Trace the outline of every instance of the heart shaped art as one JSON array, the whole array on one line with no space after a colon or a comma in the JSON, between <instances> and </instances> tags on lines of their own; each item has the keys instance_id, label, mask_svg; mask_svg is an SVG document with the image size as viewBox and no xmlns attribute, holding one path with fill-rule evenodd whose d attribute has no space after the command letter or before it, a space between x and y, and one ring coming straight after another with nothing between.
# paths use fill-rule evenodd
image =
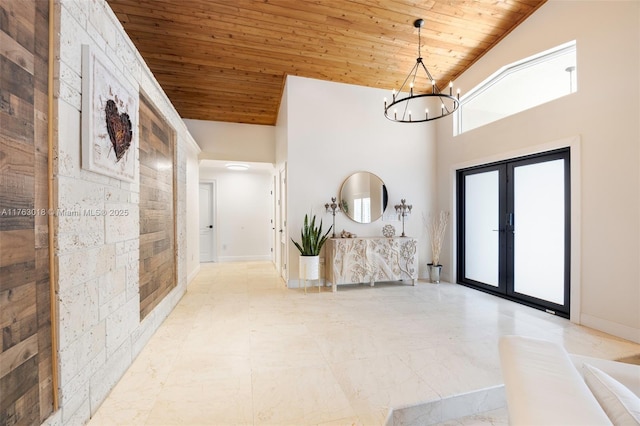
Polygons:
<instances>
[{"instance_id":1,"label":"heart shaped art","mask_svg":"<svg viewBox=\"0 0 640 426\"><path fill-rule=\"evenodd\" d=\"M119 114L117 104L111 99L107 101L105 108L107 129L116 157L116 162L119 162L131 145L132 137L132 125L128 114L126 113Z\"/></svg>"}]
</instances>

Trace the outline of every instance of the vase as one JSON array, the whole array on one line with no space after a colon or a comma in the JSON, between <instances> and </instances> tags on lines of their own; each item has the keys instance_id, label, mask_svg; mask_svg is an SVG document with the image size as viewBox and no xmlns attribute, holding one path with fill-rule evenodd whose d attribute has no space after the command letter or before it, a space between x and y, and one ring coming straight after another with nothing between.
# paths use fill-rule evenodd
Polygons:
<instances>
[{"instance_id":1,"label":"vase","mask_svg":"<svg viewBox=\"0 0 640 426\"><path fill-rule=\"evenodd\" d=\"M304 290L306 294L306 281L319 279L319 256L299 256L299 278L302 282L303 280ZM320 286L318 286L319 290L320 292Z\"/></svg>"},{"instance_id":2,"label":"vase","mask_svg":"<svg viewBox=\"0 0 640 426\"><path fill-rule=\"evenodd\" d=\"M428 264L429 278L431 283L438 283L440 282L440 278L442 267L442 265L438 265Z\"/></svg>"}]
</instances>

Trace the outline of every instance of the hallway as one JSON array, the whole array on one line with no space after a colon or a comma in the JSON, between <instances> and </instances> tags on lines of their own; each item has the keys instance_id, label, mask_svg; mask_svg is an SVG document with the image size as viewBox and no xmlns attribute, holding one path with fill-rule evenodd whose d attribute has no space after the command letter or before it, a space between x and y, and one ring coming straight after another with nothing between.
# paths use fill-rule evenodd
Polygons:
<instances>
[{"instance_id":1,"label":"hallway","mask_svg":"<svg viewBox=\"0 0 640 426\"><path fill-rule=\"evenodd\" d=\"M384 425L391 409L404 407L502 384L497 347L498 336L505 334L519 334L548 339L563 344L569 352L611 359L640 354L640 345L573 324L566 320L458 285L420 282L414 287L397 283L339 287L337 294L325 288L319 295L316 287L305 293L300 289L287 289L270 262L202 264L200 273L189 286L186 294L155 334L90 421L90 425ZM487 424L505 422L507 412L497 409L495 419L478 416L463 424ZM439 408L432 413L432 423L452 417L450 412Z\"/></svg>"}]
</instances>

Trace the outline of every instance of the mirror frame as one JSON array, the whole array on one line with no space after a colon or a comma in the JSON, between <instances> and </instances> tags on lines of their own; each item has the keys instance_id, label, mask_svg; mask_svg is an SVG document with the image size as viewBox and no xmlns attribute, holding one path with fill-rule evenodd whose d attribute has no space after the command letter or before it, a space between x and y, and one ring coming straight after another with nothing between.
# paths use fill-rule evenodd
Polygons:
<instances>
[{"instance_id":1,"label":"mirror frame","mask_svg":"<svg viewBox=\"0 0 640 426\"><path fill-rule=\"evenodd\" d=\"M388 204L388 191L384 182L380 177L372 173L364 171L360 171L352 174L345 179L341 186L339 196L339 202L340 208L345 215L355 222L366 224L375 222L383 216ZM353 196L348 197L350 202L346 204L345 210L345 197L347 197L346 191L350 189L351 193L356 192L364 194L365 193L371 195L371 183L375 181L379 182L378 186L374 189L380 192L381 210L370 211L369 220L359 220L353 216L353 212L350 212L348 206L353 204ZM356 186L359 178L367 182L362 182L360 187L349 188L348 185ZM368 181L369 185L365 186Z\"/></svg>"}]
</instances>

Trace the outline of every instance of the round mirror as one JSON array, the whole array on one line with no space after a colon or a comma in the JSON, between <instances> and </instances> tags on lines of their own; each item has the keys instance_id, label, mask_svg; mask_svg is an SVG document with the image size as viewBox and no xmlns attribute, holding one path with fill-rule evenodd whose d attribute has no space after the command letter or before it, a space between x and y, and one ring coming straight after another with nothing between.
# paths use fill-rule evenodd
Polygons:
<instances>
[{"instance_id":1,"label":"round mirror","mask_svg":"<svg viewBox=\"0 0 640 426\"><path fill-rule=\"evenodd\" d=\"M380 178L373 174L368 172L357 172L348 177L342 185L340 192L340 208L351 219L359 223L370 223L379 219L383 214L387 206L388 198L387 190L385 184Z\"/></svg>"}]
</instances>

